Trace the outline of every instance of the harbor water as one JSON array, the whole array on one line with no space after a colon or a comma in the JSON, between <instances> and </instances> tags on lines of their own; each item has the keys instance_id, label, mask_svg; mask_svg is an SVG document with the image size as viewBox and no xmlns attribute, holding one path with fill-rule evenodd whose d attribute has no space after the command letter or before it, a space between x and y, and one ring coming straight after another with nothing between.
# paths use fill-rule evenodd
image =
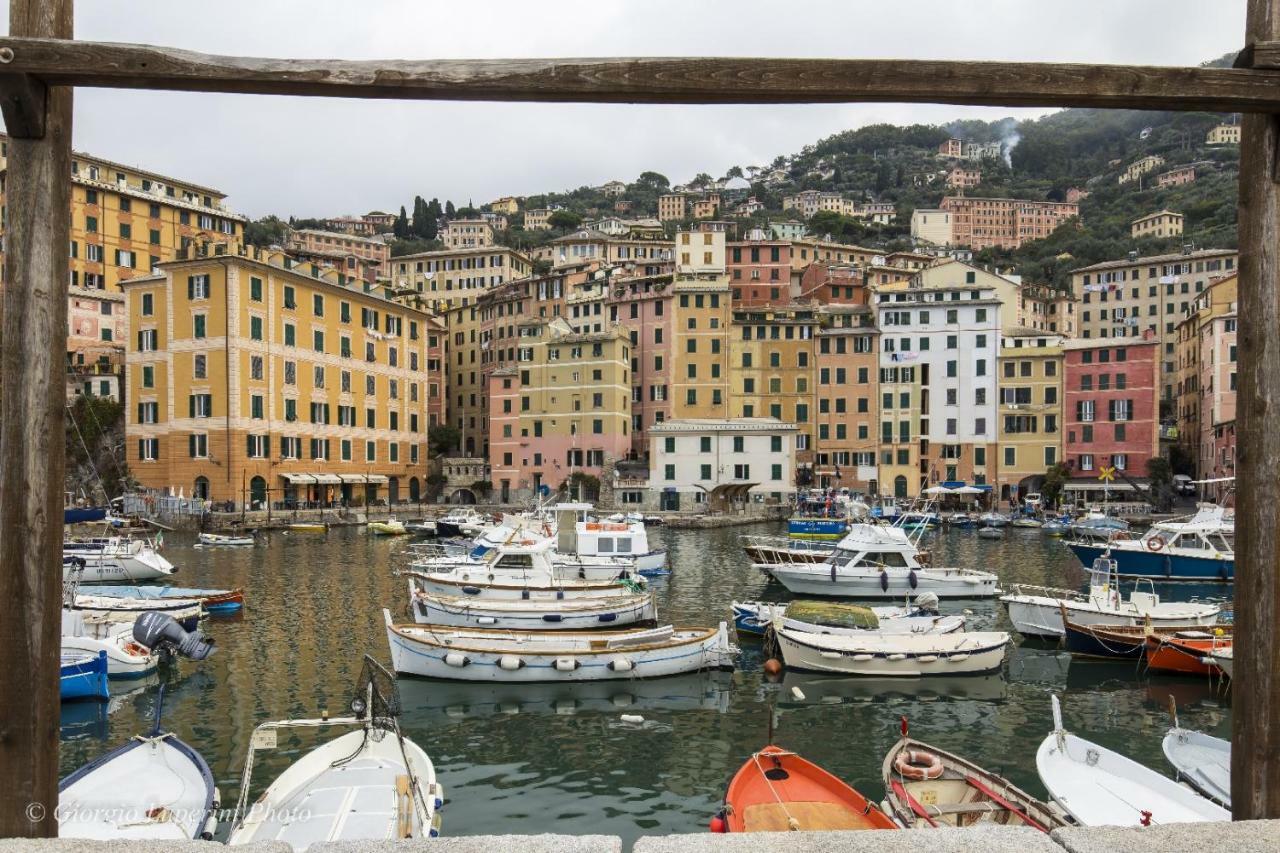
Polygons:
<instances>
[{"instance_id":1,"label":"harbor water","mask_svg":"<svg viewBox=\"0 0 1280 853\"><path fill-rule=\"evenodd\" d=\"M817 762L876 801L882 797L881 764L906 716L913 736L966 757L1043 796L1034 765L1035 749L1050 728L1050 694L1061 693L1068 728L1168 774L1159 743L1169 725L1168 698L1176 698L1182 725L1229 738L1231 700L1207 679L1149 676L1133 664L1077 662L1053 646L1021 642L1012 648L1002 674L967 678L872 680L790 673L775 684L763 678L761 645L746 641L737 671L657 680L568 685L472 685L401 678L402 729L431 755L447 796L442 825L446 835L559 833L620 835L627 842L643 835L701 831L719 806L728 780L748 756L766 742L772 713L775 719L774 741ZM390 663L381 609L405 619L406 583L391 573L407 561L407 539L373 537L360 528L342 528L325 534L271 533L268 546L242 549L195 548L193 539L167 535L164 555L179 568L176 585L246 589L247 607L241 616L208 619L204 626L219 650L203 664L183 661L146 681L113 681L111 702L63 705L61 765L64 775L152 725L158 680L166 684L163 723L207 758L227 808L235 802L252 729L266 720L344 714L365 653ZM651 538L668 548L673 574L653 581L662 621L705 626L727 619L731 600L786 599L786 591L746 564L740 537L777 530L777 526L681 531L656 528ZM981 540L971 531L946 531L925 538L936 564L987 569L1012 582L1081 588L1086 574L1066 546L1034 529L1010 529L1003 540ZM281 736L279 749L257 755L252 797L317 741L313 732ZM998 601L943 602L942 610L970 609L970 630L1011 630ZM1170 600L1229 595L1229 587L1157 587Z\"/></svg>"}]
</instances>

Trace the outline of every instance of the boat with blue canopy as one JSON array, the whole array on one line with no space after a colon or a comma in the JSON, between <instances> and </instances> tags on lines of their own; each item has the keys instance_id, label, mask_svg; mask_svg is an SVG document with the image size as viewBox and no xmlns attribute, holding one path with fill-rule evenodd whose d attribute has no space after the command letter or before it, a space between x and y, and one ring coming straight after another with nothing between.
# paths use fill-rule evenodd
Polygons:
<instances>
[{"instance_id":1,"label":"boat with blue canopy","mask_svg":"<svg viewBox=\"0 0 1280 853\"><path fill-rule=\"evenodd\" d=\"M1115 563L1119 577L1174 581L1211 581L1232 582L1234 575L1234 514L1225 508L1203 503L1193 517L1159 522L1138 539L1119 534L1104 542L1083 540L1069 542L1068 545L1086 567L1106 552Z\"/></svg>"}]
</instances>

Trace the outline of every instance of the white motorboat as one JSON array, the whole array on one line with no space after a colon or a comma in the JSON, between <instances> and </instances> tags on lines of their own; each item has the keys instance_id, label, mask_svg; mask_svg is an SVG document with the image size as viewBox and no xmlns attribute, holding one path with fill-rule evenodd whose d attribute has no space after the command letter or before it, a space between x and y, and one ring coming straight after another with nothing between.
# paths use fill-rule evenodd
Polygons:
<instances>
[{"instance_id":1,"label":"white motorboat","mask_svg":"<svg viewBox=\"0 0 1280 853\"><path fill-rule=\"evenodd\" d=\"M1186 787L1120 754L1065 731L1058 696L1052 696L1054 730L1044 740L1037 751L1036 764L1039 777L1054 802L1083 826L1148 826L1190 822L1231 820L1231 813Z\"/></svg>"},{"instance_id":2,"label":"white motorboat","mask_svg":"<svg viewBox=\"0 0 1280 853\"><path fill-rule=\"evenodd\" d=\"M993 511L989 511L978 516L978 523L980 527L989 527L1002 528L1006 526L1010 523L1010 519L1006 516Z\"/></svg>"},{"instance_id":3,"label":"white motorboat","mask_svg":"<svg viewBox=\"0 0 1280 853\"><path fill-rule=\"evenodd\" d=\"M519 630L587 630L620 627L656 619L656 609L652 594L644 592L602 596L522 600L480 599L470 596L443 596L422 591L416 577L410 576L409 581L411 608L415 622L422 624Z\"/></svg>"},{"instance_id":4,"label":"white motorboat","mask_svg":"<svg viewBox=\"0 0 1280 853\"><path fill-rule=\"evenodd\" d=\"M83 612L64 608L62 612L62 632L61 641L63 650L79 652L96 656L100 652L106 652L108 660L108 676L114 678L136 678L156 670L159 657L146 647L135 641L132 634L133 622L113 622L101 617L87 617Z\"/></svg>"},{"instance_id":5,"label":"white motorboat","mask_svg":"<svg viewBox=\"0 0 1280 853\"><path fill-rule=\"evenodd\" d=\"M490 523L487 517L468 507L455 509L436 520L436 532L443 537L453 537L458 536L473 537L481 533Z\"/></svg>"},{"instance_id":6,"label":"white motorboat","mask_svg":"<svg viewBox=\"0 0 1280 853\"><path fill-rule=\"evenodd\" d=\"M420 557L411 563L411 571L423 581L422 588L427 592L444 595L470 595L489 598L524 598L533 590L558 591L558 596L620 594L644 586L644 578L634 573L626 562L593 557L573 570L556 565L554 543L549 539L529 539L515 540L496 547L479 546L466 554L451 554L442 549L421 545L411 546Z\"/></svg>"},{"instance_id":7,"label":"white motorboat","mask_svg":"<svg viewBox=\"0 0 1280 853\"><path fill-rule=\"evenodd\" d=\"M157 730L149 735L135 737L117 749L81 767L59 783L58 835L63 838L132 841L157 840L174 842L212 838L217 826L218 794L211 771L201 755L175 735Z\"/></svg>"},{"instance_id":8,"label":"white motorboat","mask_svg":"<svg viewBox=\"0 0 1280 853\"><path fill-rule=\"evenodd\" d=\"M63 542L63 571L65 580L78 568L82 579L89 582L154 580L168 577L176 572L175 566L159 554L155 543L139 538L108 537L83 541Z\"/></svg>"},{"instance_id":9,"label":"white motorboat","mask_svg":"<svg viewBox=\"0 0 1280 853\"><path fill-rule=\"evenodd\" d=\"M235 822L227 843L236 846L258 842L281 842L299 853L313 845L334 842L403 840L438 836L444 795L430 758L418 745L401 733L398 723L399 703L392 675L366 655L365 674L351 704L351 717L291 720L263 723L254 730L245 764ZM279 731L327 728L336 726L357 728L315 748L291 764L252 805L248 807L255 751L276 748Z\"/></svg>"},{"instance_id":10,"label":"white motorboat","mask_svg":"<svg viewBox=\"0 0 1280 853\"><path fill-rule=\"evenodd\" d=\"M1092 509L1071 523L1071 529L1074 534L1082 538L1107 540L1113 538L1116 534L1129 530L1128 522L1117 517L1107 514L1104 510Z\"/></svg>"},{"instance_id":11,"label":"white motorboat","mask_svg":"<svg viewBox=\"0 0 1280 853\"><path fill-rule=\"evenodd\" d=\"M506 515L499 524L486 528L475 540L476 544L496 547L513 541L551 539L554 543L553 559L557 566L572 571L598 563L602 560L623 563L639 574L656 575L668 573L666 549L651 548L643 519L616 514L601 522L592 517L593 505L585 503L560 503L547 507L542 507L530 514L516 516Z\"/></svg>"},{"instance_id":12,"label":"white motorboat","mask_svg":"<svg viewBox=\"0 0 1280 853\"><path fill-rule=\"evenodd\" d=\"M406 530L411 534L416 535L433 536L437 534L437 528L436 521L432 519L419 519L417 520L411 520L404 523Z\"/></svg>"},{"instance_id":13,"label":"white motorboat","mask_svg":"<svg viewBox=\"0 0 1280 853\"><path fill-rule=\"evenodd\" d=\"M509 631L447 628L413 624L394 625L389 611L383 610L394 669L399 673L449 680L533 682L586 681L661 677L708 669L733 669L737 649L729 642L726 623L716 628L676 628L671 626L622 632Z\"/></svg>"},{"instance_id":14,"label":"white motorboat","mask_svg":"<svg viewBox=\"0 0 1280 853\"><path fill-rule=\"evenodd\" d=\"M250 547L256 545L256 540L254 536L246 534L222 534L202 532L198 534L198 544L202 546L233 547Z\"/></svg>"},{"instance_id":15,"label":"white motorboat","mask_svg":"<svg viewBox=\"0 0 1280 853\"><path fill-rule=\"evenodd\" d=\"M1029 516L1020 516L1015 518L1010 522L1010 526L1017 528L1038 529L1043 526L1043 522L1035 517Z\"/></svg>"},{"instance_id":16,"label":"white motorboat","mask_svg":"<svg viewBox=\"0 0 1280 853\"><path fill-rule=\"evenodd\" d=\"M1199 732L1180 728L1175 720L1174 726L1163 739L1162 746L1165 756L1177 772L1178 779L1184 781L1205 797L1227 809L1231 809L1231 785L1230 781L1231 745L1229 741Z\"/></svg>"},{"instance_id":17,"label":"white motorboat","mask_svg":"<svg viewBox=\"0 0 1280 853\"><path fill-rule=\"evenodd\" d=\"M1004 527L988 526L984 526L977 529L977 537L985 539L1005 539L1005 534Z\"/></svg>"},{"instance_id":18,"label":"white motorboat","mask_svg":"<svg viewBox=\"0 0 1280 853\"><path fill-rule=\"evenodd\" d=\"M1149 592L1133 591L1127 600L1123 599L1115 574L1115 562L1099 557L1090 573L1090 585L1087 593L1071 590L1016 584L1000 600L1007 605L1010 620L1017 631L1024 636L1055 638L1064 636L1063 612L1073 624L1134 626L1148 624L1156 628L1172 626L1215 625L1221 609L1217 604L1193 602L1185 603L1163 602L1148 581Z\"/></svg>"},{"instance_id":19,"label":"white motorboat","mask_svg":"<svg viewBox=\"0 0 1280 853\"><path fill-rule=\"evenodd\" d=\"M778 624L793 630L812 633L861 636L869 632L892 634L934 633L943 634L963 630L967 618L961 614L942 616L935 609L887 607L866 607L839 602L734 602L730 605L736 629L740 635L763 635L769 627Z\"/></svg>"},{"instance_id":20,"label":"white motorboat","mask_svg":"<svg viewBox=\"0 0 1280 853\"><path fill-rule=\"evenodd\" d=\"M905 677L962 675L994 671L1002 666L1010 636L1003 632L986 632L939 634L885 634L870 632L854 635L815 634L778 626L774 630L785 664L790 669L878 677Z\"/></svg>"},{"instance_id":21,"label":"white motorboat","mask_svg":"<svg viewBox=\"0 0 1280 853\"><path fill-rule=\"evenodd\" d=\"M794 562L760 565L792 593L808 596L901 599L928 591L941 598L990 598L999 594L997 575L977 570L925 566L920 562L921 553L905 531L898 527L861 523L851 525L849 531L840 541L831 557L821 562Z\"/></svg>"}]
</instances>

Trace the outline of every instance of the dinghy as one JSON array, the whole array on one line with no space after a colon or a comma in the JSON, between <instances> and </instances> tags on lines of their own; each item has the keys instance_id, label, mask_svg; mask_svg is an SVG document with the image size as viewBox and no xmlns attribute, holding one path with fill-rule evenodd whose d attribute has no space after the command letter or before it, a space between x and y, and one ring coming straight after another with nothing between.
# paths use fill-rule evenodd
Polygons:
<instances>
[{"instance_id":1,"label":"dinghy","mask_svg":"<svg viewBox=\"0 0 1280 853\"><path fill-rule=\"evenodd\" d=\"M133 841L155 840L172 841L212 839L216 827L219 796L210 769L199 753L172 733L160 730L158 709L156 728L148 735L138 735L119 748L75 771L59 783L58 834L63 838Z\"/></svg>"},{"instance_id":2,"label":"dinghy","mask_svg":"<svg viewBox=\"0 0 1280 853\"><path fill-rule=\"evenodd\" d=\"M620 627L655 620L656 610L652 595L648 592L596 597L578 597L559 600L528 600L478 599L468 596L443 596L430 594L417 588L415 579L410 578L410 600L414 621L421 624L520 630L585 630Z\"/></svg>"},{"instance_id":3,"label":"dinghy","mask_svg":"<svg viewBox=\"0 0 1280 853\"><path fill-rule=\"evenodd\" d=\"M109 676L115 678L137 678L152 672L158 667L158 656L145 646L137 642L132 635L133 624L107 621L101 618L89 617L79 611L63 609L61 644L64 652L73 652L95 656L106 654Z\"/></svg>"},{"instance_id":4,"label":"dinghy","mask_svg":"<svg viewBox=\"0 0 1280 853\"><path fill-rule=\"evenodd\" d=\"M1163 602L1153 589L1148 592L1133 591L1127 600L1122 598L1113 560L1099 558L1093 564L1088 592L1017 584L1010 585L1009 593L1000 599L1007 606L1009 617L1016 630L1024 636L1058 638L1064 635L1063 611L1072 622L1089 625L1138 625L1149 624L1155 627L1196 625L1207 626L1216 623L1221 609L1218 604L1193 602L1183 603Z\"/></svg>"},{"instance_id":5,"label":"dinghy","mask_svg":"<svg viewBox=\"0 0 1280 853\"><path fill-rule=\"evenodd\" d=\"M418 745L401 733L399 725L400 705L393 675L366 655L362 676L350 704L350 717L286 720L263 723L254 730L245 764L229 845L242 845L257 842L282 842L299 853L314 845L332 842L393 841L438 836L444 795L430 758ZM276 748L280 731L329 728L337 726L356 728L317 747L294 762L249 806L255 751Z\"/></svg>"},{"instance_id":6,"label":"dinghy","mask_svg":"<svg viewBox=\"0 0 1280 853\"><path fill-rule=\"evenodd\" d=\"M1079 625L1068 618L1064 620L1064 645L1073 656L1108 660L1113 659L1143 659L1146 655L1148 636L1172 637L1186 632L1193 636L1213 636L1204 629L1195 625L1154 627L1149 625L1128 626L1106 625ZM1229 639L1233 626L1213 626L1211 632L1220 632Z\"/></svg>"},{"instance_id":7,"label":"dinghy","mask_svg":"<svg viewBox=\"0 0 1280 853\"><path fill-rule=\"evenodd\" d=\"M980 528L977 532L977 537L985 539L1005 539L1004 529L1001 527L987 526Z\"/></svg>"},{"instance_id":8,"label":"dinghy","mask_svg":"<svg viewBox=\"0 0 1280 853\"><path fill-rule=\"evenodd\" d=\"M105 650L94 654L72 649L63 649L61 654L60 675L60 699L63 701L90 698L107 700L110 696L108 682L108 664Z\"/></svg>"},{"instance_id":9,"label":"dinghy","mask_svg":"<svg viewBox=\"0 0 1280 853\"><path fill-rule=\"evenodd\" d=\"M393 665L397 673L449 680L482 681L583 681L661 677L708 669L733 669L737 650L729 641L725 622L717 628L676 628L671 626L619 632L585 631L504 631L393 623L389 610L383 611Z\"/></svg>"},{"instance_id":10,"label":"dinghy","mask_svg":"<svg viewBox=\"0 0 1280 853\"><path fill-rule=\"evenodd\" d=\"M132 624L139 615L149 612L162 612L172 617L187 630L195 630L203 614L201 603L194 599L165 599L153 597L129 596L130 588L124 587L125 594L101 596L86 594L82 591L77 591L71 609L82 612L86 618L107 622Z\"/></svg>"},{"instance_id":11,"label":"dinghy","mask_svg":"<svg viewBox=\"0 0 1280 853\"><path fill-rule=\"evenodd\" d=\"M1040 745L1036 758L1038 775L1053 801L1080 824L1086 826L1148 826L1190 822L1231 820L1231 813L1186 787L1111 750L1067 732L1063 726L1059 699L1055 694L1052 698L1054 729Z\"/></svg>"},{"instance_id":12,"label":"dinghy","mask_svg":"<svg viewBox=\"0 0 1280 853\"><path fill-rule=\"evenodd\" d=\"M242 588L228 589L212 589L165 586L111 585L80 585L77 590L81 594L100 597L113 597L161 600L188 599L198 601L206 613L213 615L234 612L244 608L244 592Z\"/></svg>"},{"instance_id":13,"label":"dinghy","mask_svg":"<svg viewBox=\"0 0 1280 853\"><path fill-rule=\"evenodd\" d=\"M907 720L904 716L901 720L902 737L886 756L882 770L889 810L902 826L909 829L938 828L961 828L979 825L1028 826L1045 833L1067 825L1061 814L1050 806L1036 799L1007 780L961 757L909 737Z\"/></svg>"},{"instance_id":14,"label":"dinghy","mask_svg":"<svg viewBox=\"0 0 1280 853\"><path fill-rule=\"evenodd\" d=\"M291 532L304 533L327 533L329 524L321 522L295 522L288 525L287 530Z\"/></svg>"},{"instance_id":15,"label":"dinghy","mask_svg":"<svg viewBox=\"0 0 1280 853\"><path fill-rule=\"evenodd\" d=\"M1154 672L1217 676L1224 674L1212 656L1218 650L1232 648L1233 639L1220 628L1215 627L1210 629L1184 630L1168 634L1150 633L1146 638L1146 664L1148 669Z\"/></svg>"},{"instance_id":16,"label":"dinghy","mask_svg":"<svg viewBox=\"0 0 1280 853\"><path fill-rule=\"evenodd\" d=\"M791 752L770 744L751 756L731 780L725 798L724 809L712 828L728 832L840 831L849 830L896 830L898 826L863 795L820 767Z\"/></svg>"},{"instance_id":17,"label":"dinghy","mask_svg":"<svg viewBox=\"0 0 1280 853\"><path fill-rule=\"evenodd\" d=\"M385 520L370 522L366 525L368 531L376 535L389 536L396 536L405 535L409 532L404 523L399 521L394 518L389 518Z\"/></svg>"},{"instance_id":18,"label":"dinghy","mask_svg":"<svg viewBox=\"0 0 1280 853\"><path fill-rule=\"evenodd\" d=\"M910 677L936 675L960 675L994 671L1002 666L1010 637L1004 632L933 634L884 634L868 632L854 636L807 633L776 625L773 630L787 669L880 677Z\"/></svg>"},{"instance_id":19,"label":"dinghy","mask_svg":"<svg viewBox=\"0 0 1280 853\"><path fill-rule=\"evenodd\" d=\"M927 566L924 562L926 556L900 527L857 523L851 525L848 534L840 540L832 556L823 562L796 562L756 565L769 573L794 594L807 596L899 599L925 592L932 592L940 598L989 598L999 594L997 575L975 570Z\"/></svg>"},{"instance_id":20,"label":"dinghy","mask_svg":"<svg viewBox=\"0 0 1280 853\"><path fill-rule=\"evenodd\" d=\"M198 536L198 545L206 546L252 547L257 543L254 535L244 534L224 534L201 532Z\"/></svg>"},{"instance_id":21,"label":"dinghy","mask_svg":"<svg viewBox=\"0 0 1280 853\"><path fill-rule=\"evenodd\" d=\"M936 609L918 606L910 608L867 607L839 602L815 601L796 601L788 603L766 602L734 602L730 605L738 636L762 636L780 618L784 627L803 632L860 636L868 631L889 634L912 633L932 633L943 634L963 630L966 620L963 614L940 616Z\"/></svg>"},{"instance_id":22,"label":"dinghy","mask_svg":"<svg viewBox=\"0 0 1280 853\"><path fill-rule=\"evenodd\" d=\"M1230 741L1179 727L1175 702L1171 695L1170 704L1173 726L1162 741L1162 749L1167 759L1174 768L1178 779L1187 783L1202 795L1227 809L1231 809L1231 745Z\"/></svg>"}]
</instances>

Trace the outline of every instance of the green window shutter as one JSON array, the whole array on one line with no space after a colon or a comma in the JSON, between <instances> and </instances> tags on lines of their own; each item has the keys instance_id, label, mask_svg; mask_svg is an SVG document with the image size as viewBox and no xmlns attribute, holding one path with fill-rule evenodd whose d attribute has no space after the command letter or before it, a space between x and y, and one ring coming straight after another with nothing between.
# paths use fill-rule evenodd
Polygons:
<instances>
[{"instance_id":1,"label":"green window shutter","mask_svg":"<svg viewBox=\"0 0 1280 853\"><path fill-rule=\"evenodd\" d=\"M145 458L145 449L146 439L139 439L138 444L138 459L141 460Z\"/></svg>"},{"instance_id":2,"label":"green window shutter","mask_svg":"<svg viewBox=\"0 0 1280 853\"><path fill-rule=\"evenodd\" d=\"M188 276L187 289L188 299L193 299L195 291L194 286L194 276Z\"/></svg>"},{"instance_id":3,"label":"green window shutter","mask_svg":"<svg viewBox=\"0 0 1280 853\"><path fill-rule=\"evenodd\" d=\"M251 435L246 435L246 456L251 457L253 452L253 442L254 436L250 434Z\"/></svg>"},{"instance_id":4,"label":"green window shutter","mask_svg":"<svg viewBox=\"0 0 1280 853\"><path fill-rule=\"evenodd\" d=\"M270 458L271 452L271 443L270 436L268 435L263 436L263 444L264 458Z\"/></svg>"},{"instance_id":5,"label":"green window shutter","mask_svg":"<svg viewBox=\"0 0 1280 853\"><path fill-rule=\"evenodd\" d=\"M143 414L144 408L143 404L139 403L138 406L138 414L137 419L140 424L143 420Z\"/></svg>"},{"instance_id":6,"label":"green window shutter","mask_svg":"<svg viewBox=\"0 0 1280 853\"><path fill-rule=\"evenodd\" d=\"M194 418L196 414L196 395L189 395L189 417Z\"/></svg>"},{"instance_id":7,"label":"green window shutter","mask_svg":"<svg viewBox=\"0 0 1280 853\"><path fill-rule=\"evenodd\" d=\"M192 459L196 457L196 434L189 434L189 454Z\"/></svg>"}]
</instances>

